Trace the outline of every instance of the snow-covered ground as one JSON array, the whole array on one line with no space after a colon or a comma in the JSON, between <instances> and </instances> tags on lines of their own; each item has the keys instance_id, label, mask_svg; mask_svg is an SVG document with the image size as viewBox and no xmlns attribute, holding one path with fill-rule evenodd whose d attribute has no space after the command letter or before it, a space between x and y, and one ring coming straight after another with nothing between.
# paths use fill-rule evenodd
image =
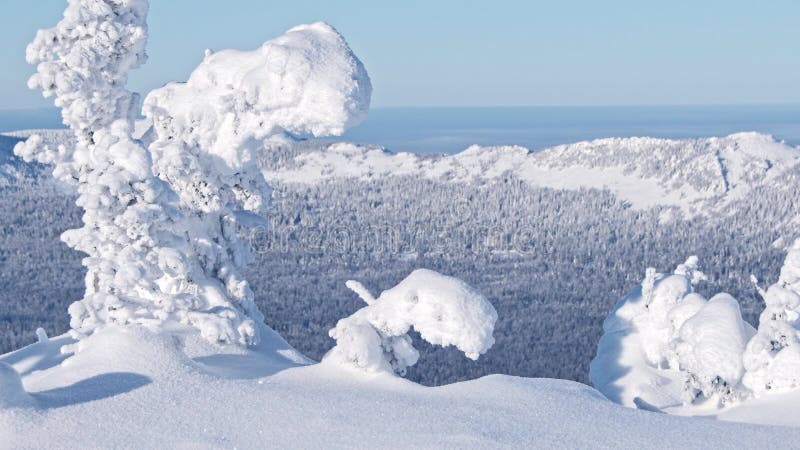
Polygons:
<instances>
[{"instance_id":1,"label":"snow-covered ground","mask_svg":"<svg viewBox=\"0 0 800 450\"><path fill-rule=\"evenodd\" d=\"M132 328L109 328L81 341L79 354L63 357L57 347L70 341L66 336L41 342L0 358L18 369L35 407L0 409L1 447L6 448L392 448L629 448L639 447L724 448L760 447L792 449L800 435L799 428L751 425L698 418L687 418L626 408L612 403L588 386L569 381L495 376L433 388L424 387L385 373L372 375L330 364L300 365L276 352L276 345L288 350L275 335L256 350L245 351L229 346L221 352L189 334L180 340ZM774 414L774 407L762 414L757 407L729 412L729 417L751 421L764 420L764 414ZM796 422L799 403L783 402L780 420Z\"/></svg>"}]
</instances>

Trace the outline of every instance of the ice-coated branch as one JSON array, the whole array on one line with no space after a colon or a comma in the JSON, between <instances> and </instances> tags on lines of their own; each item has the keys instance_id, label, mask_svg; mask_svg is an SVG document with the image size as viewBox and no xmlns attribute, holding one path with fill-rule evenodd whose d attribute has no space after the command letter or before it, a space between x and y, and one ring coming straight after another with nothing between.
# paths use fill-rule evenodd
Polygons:
<instances>
[{"instance_id":1,"label":"ice-coated branch","mask_svg":"<svg viewBox=\"0 0 800 450\"><path fill-rule=\"evenodd\" d=\"M478 292L462 281L427 269L420 269L413 272L395 287L385 291L376 299L359 283L351 281L347 285L369 304L346 318L340 320L329 335L337 341L335 346L323 360L353 366L370 371L382 371L404 374L406 369L417 362L419 355L407 333L413 327L423 339L434 345L447 346L452 345L460 350L469 358L475 360L494 344L493 332L497 314L492 305Z\"/></svg>"},{"instance_id":2,"label":"ice-coated branch","mask_svg":"<svg viewBox=\"0 0 800 450\"><path fill-rule=\"evenodd\" d=\"M368 305L372 305L376 300L366 287L361 283L355 280L349 280L344 284L351 290L355 293Z\"/></svg>"}]
</instances>

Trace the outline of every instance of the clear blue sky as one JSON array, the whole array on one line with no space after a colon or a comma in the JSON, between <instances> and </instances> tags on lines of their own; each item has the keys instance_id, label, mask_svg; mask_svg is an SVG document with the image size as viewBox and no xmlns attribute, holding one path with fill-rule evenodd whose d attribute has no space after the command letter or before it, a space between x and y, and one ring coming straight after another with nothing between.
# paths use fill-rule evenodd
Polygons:
<instances>
[{"instance_id":1,"label":"clear blue sky","mask_svg":"<svg viewBox=\"0 0 800 450\"><path fill-rule=\"evenodd\" d=\"M373 106L432 106L565 105L792 103L800 103L800 3L796 0L604 1L582 0L523 1L419 0L386 1L310 0L151 0L149 62L131 77L132 88L144 93L170 80L184 80L201 59L205 48L254 48L296 24L324 19L342 32L371 75L374 87ZM67 0L4 0L0 31L0 108L24 108L50 105L36 93L27 91L25 81L33 69L24 62L24 48L37 29L57 22Z\"/></svg>"}]
</instances>

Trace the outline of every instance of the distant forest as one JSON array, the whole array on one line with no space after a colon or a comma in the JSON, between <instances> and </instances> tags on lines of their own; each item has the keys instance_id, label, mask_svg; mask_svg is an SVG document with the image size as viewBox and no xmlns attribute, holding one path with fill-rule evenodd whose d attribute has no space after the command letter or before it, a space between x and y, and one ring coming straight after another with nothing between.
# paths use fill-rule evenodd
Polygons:
<instances>
[{"instance_id":1,"label":"distant forest","mask_svg":"<svg viewBox=\"0 0 800 450\"><path fill-rule=\"evenodd\" d=\"M641 280L648 265L667 272L695 253L710 280L699 287L704 295L726 290L740 301L744 317L754 325L763 305L748 277L754 273L765 284L775 282L784 256L783 248L795 236L793 219L800 203L798 190L799 166L769 185L756 188L748 197L732 202L722 213L663 223L663 209L635 210L603 190L566 191L532 187L511 177L482 185L444 182L408 177L390 177L375 181L340 180L317 185L277 184L268 226L248 230L257 260L246 272L268 323L304 354L318 360L334 344L327 334L337 321L361 307L360 300L343 285L347 279L358 279L376 294L398 282L415 268L425 267L464 279L483 293L499 311L495 346L475 363L454 349L430 348L417 340L423 356L406 376L423 384L437 385L493 373L570 379L584 382L600 336L603 321L615 302ZM79 256L59 241L60 232L79 224L81 212L69 198L37 172L0 187L0 354L35 341L34 329L42 326L51 336L68 330L67 306L83 294L83 273Z\"/></svg>"}]
</instances>

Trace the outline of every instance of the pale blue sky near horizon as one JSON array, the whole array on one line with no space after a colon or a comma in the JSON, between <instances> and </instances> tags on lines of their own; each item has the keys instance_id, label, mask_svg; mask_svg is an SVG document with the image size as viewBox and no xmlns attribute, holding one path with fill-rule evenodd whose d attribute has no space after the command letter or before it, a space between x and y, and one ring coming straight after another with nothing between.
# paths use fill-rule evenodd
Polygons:
<instances>
[{"instance_id":1,"label":"pale blue sky near horizon","mask_svg":"<svg viewBox=\"0 0 800 450\"><path fill-rule=\"evenodd\" d=\"M494 1L430 1L408 0L399 2L299 0L276 2L251 0L151 0L149 62L131 76L131 88L144 93L171 80L185 80L206 49L254 48L296 24L325 19L341 32L368 69L374 85L373 106L463 106L741 104L800 103L800 28L796 23L800 15L800 2L784 0L766 2L727 0L644 2L632 0L593 1L587 0L545 1L498 0ZM0 109L49 107L52 102L26 89L26 79L34 69L24 62L24 48L38 28L53 26L60 17L67 0L5 0L0 39L0 60L5 63L0 75Z\"/></svg>"}]
</instances>

